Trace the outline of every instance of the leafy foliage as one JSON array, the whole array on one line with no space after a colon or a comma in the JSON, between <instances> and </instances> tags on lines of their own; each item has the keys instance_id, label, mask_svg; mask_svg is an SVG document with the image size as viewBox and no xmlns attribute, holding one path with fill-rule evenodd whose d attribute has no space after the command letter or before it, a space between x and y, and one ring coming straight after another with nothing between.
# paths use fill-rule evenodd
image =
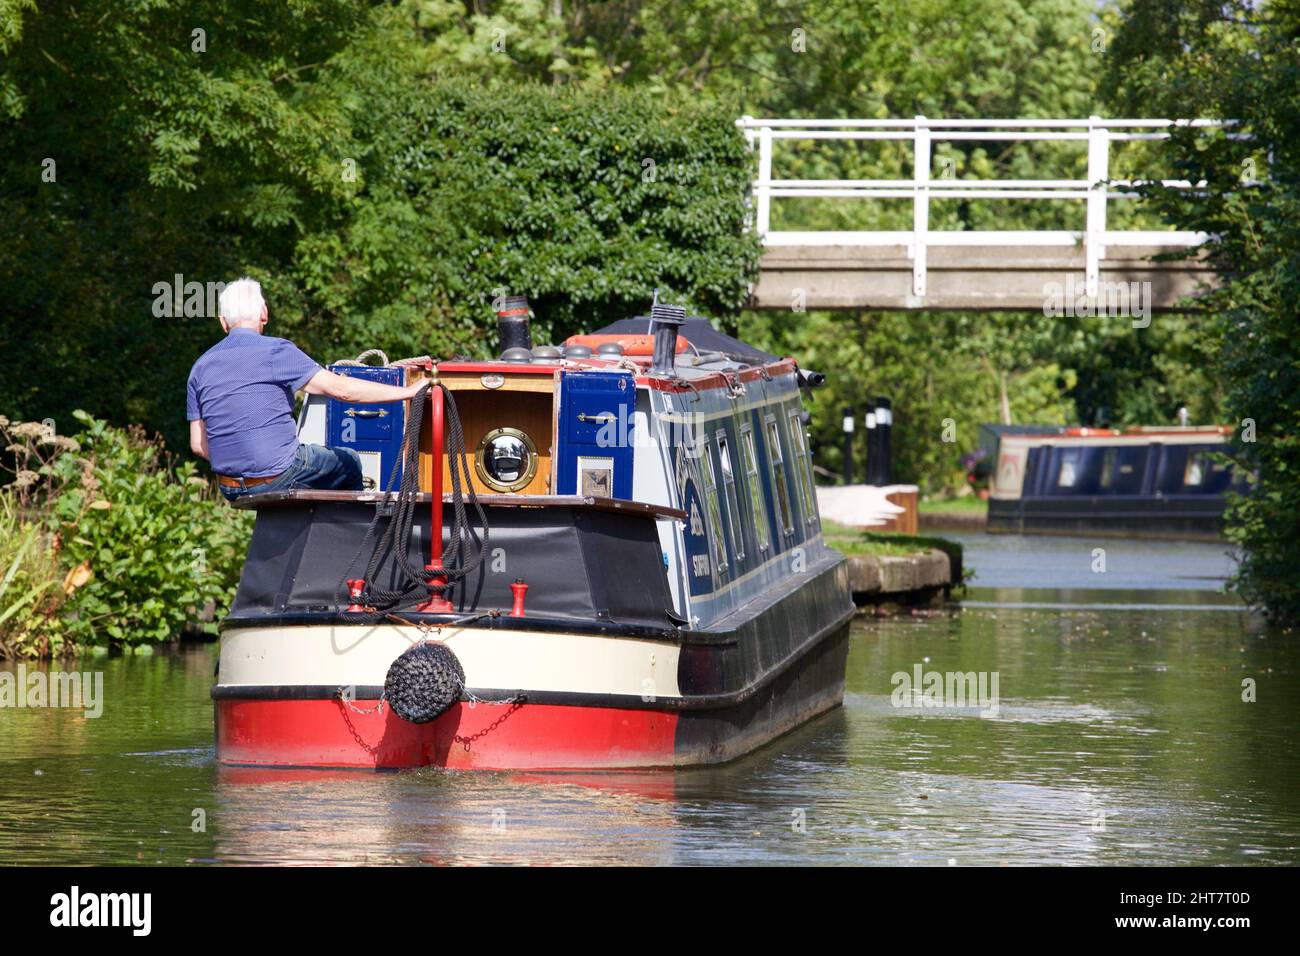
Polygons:
<instances>
[{"instance_id":1,"label":"leafy foliage","mask_svg":"<svg viewBox=\"0 0 1300 956\"><path fill-rule=\"evenodd\" d=\"M37 472L19 471L19 479L0 489L5 543L0 559L13 573L0 569L7 580L0 596L0 649L8 653L53 654L92 644L118 646L173 639L188 624L215 634L215 618L232 600L251 528L251 515L230 509L189 461L172 467L158 441L148 439L141 428L117 429L81 411L74 415L84 428L75 440L64 438ZM11 428L24 445L42 442L48 433L36 433L21 423ZM33 455L20 449L19 456L29 461Z\"/></svg>"},{"instance_id":2,"label":"leafy foliage","mask_svg":"<svg viewBox=\"0 0 1300 956\"><path fill-rule=\"evenodd\" d=\"M448 80L387 103L378 102L360 132L371 145L365 164L366 200L337 227L303 236L294 263L310 306L295 333L342 349L349 345L382 343L391 352L484 354L492 345L481 333L494 325L492 299L503 294L528 294L540 318L539 334L563 335L644 310L655 290L713 315L736 312L757 269L758 242L743 231L751 158L728 110L661 103L641 93L593 94L540 88L482 89Z\"/></svg>"},{"instance_id":3,"label":"leafy foliage","mask_svg":"<svg viewBox=\"0 0 1300 956\"><path fill-rule=\"evenodd\" d=\"M730 108L625 92L477 87L471 80L428 81L430 47L399 8L345 0L303 0L275 5L157 0L144 4L91 1L0 7L0 35L10 47L0 77L18 114L0 122L0 273L6 276L6 308L0 316L0 350L27 354L17 374L0 377L0 407L17 417L66 420L73 408L91 404L107 419L161 429L174 447L184 447L183 388L189 365L221 333L213 315L158 314L158 284L216 283L246 272L264 281L275 333L291 335L324 362L380 344L391 353L484 353L496 289L527 292L560 332L643 308L656 286L713 314L737 309L756 268L757 245L742 233L749 157ZM21 349L34 333L42 348Z\"/></svg>"},{"instance_id":4,"label":"leafy foliage","mask_svg":"<svg viewBox=\"0 0 1300 956\"><path fill-rule=\"evenodd\" d=\"M1212 333L1228 416L1237 424L1234 455L1241 466L1258 470L1257 493L1235 500L1229 514L1231 533L1246 549L1236 584L1245 595L1285 621L1300 621L1300 591L1294 578L1300 563L1300 240L1300 45L1300 5L1293 0L1272 0L1268 3L1153 0L1132 0L1122 5L1122 22L1107 88L1116 101L1130 108L1160 112L1193 101L1209 115L1240 122L1229 131L1184 130L1168 144L1167 155L1179 178L1207 183L1197 195L1156 188L1148 190L1150 204L1171 223L1219 236L1214 255L1225 281L1210 301L1216 313Z\"/></svg>"},{"instance_id":5,"label":"leafy foliage","mask_svg":"<svg viewBox=\"0 0 1300 956\"><path fill-rule=\"evenodd\" d=\"M771 322L766 317L746 314L741 326L742 334L777 351L797 354L802 365L828 373L827 385L811 394L811 428L818 464L834 476L843 470L842 409L852 408L860 426L854 438L855 474L860 481L866 464L861 429L862 407L879 395L893 400L893 469L896 480L916 482L924 493L951 493L966 483L960 456L977 445L979 424L1001 420L1003 399L1013 422L1065 423L1073 419L1074 407L1065 394L1075 383L1075 373L1054 360L1056 320L1039 315L980 315L941 313L924 317L903 313L839 317L825 312L798 316L798 324Z\"/></svg>"},{"instance_id":6,"label":"leafy foliage","mask_svg":"<svg viewBox=\"0 0 1300 956\"><path fill-rule=\"evenodd\" d=\"M65 595L60 586L64 576L50 547L50 538L40 523L25 520L14 495L7 489L0 489L0 658L13 658L25 653L40 656L54 655L64 651L63 620L58 613Z\"/></svg>"}]
</instances>

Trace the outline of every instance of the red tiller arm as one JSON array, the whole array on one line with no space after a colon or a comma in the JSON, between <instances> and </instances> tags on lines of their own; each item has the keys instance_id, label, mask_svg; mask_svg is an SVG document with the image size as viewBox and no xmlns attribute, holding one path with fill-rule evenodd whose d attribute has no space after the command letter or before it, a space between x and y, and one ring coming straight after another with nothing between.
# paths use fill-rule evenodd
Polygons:
<instances>
[{"instance_id":1,"label":"red tiller arm","mask_svg":"<svg viewBox=\"0 0 1300 956\"><path fill-rule=\"evenodd\" d=\"M442 466L445 452L444 445L444 395L441 387L435 380L429 391L429 401L431 465L431 526L430 559L425 571L439 571L443 570L442 551L443 509ZM431 593L429 600L417 606L418 611L440 613L449 613L455 609L447 598L445 588L441 592ZM433 578L436 583L446 584L446 575L437 575Z\"/></svg>"}]
</instances>

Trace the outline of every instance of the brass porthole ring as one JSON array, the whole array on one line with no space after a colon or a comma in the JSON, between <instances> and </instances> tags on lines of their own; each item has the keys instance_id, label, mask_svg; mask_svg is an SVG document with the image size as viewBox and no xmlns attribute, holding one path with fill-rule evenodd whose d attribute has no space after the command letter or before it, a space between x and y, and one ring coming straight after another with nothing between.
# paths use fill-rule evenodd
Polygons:
<instances>
[{"instance_id":1,"label":"brass porthole ring","mask_svg":"<svg viewBox=\"0 0 1300 956\"><path fill-rule=\"evenodd\" d=\"M475 468L480 481L493 490L506 493L515 492L527 486L536 475L538 464L538 454L533 440L522 430L510 427L500 427L492 430L485 434L479 443L475 456ZM520 463L519 468L505 472L517 474L513 479L502 477L501 466L509 467L521 445L526 455L526 461Z\"/></svg>"}]
</instances>

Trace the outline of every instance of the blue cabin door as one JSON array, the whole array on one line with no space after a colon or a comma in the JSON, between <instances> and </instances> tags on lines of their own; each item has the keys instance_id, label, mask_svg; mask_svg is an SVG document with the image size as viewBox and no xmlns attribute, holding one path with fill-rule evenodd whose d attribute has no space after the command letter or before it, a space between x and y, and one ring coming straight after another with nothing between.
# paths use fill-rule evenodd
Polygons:
<instances>
[{"instance_id":1,"label":"blue cabin door","mask_svg":"<svg viewBox=\"0 0 1300 956\"><path fill-rule=\"evenodd\" d=\"M561 384L560 421L558 425L558 444L557 493L631 499L633 467L632 420L635 407L635 383L632 375L624 372L574 372L564 375Z\"/></svg>"},{"instance_id":2,"label":"blue cabin door","mask_svg":"<svg viewBox=\"0 0 1300 956\"><path fill-rule=\"evenodd\" d=\"M332 398L327 401L327 442L330 447L347 448L357 452L361 460L365 490L384 490L395 467L398 471L393 488L399 487L401 479L400 458L405 429L405 405L402 401L378 404L351 403ZM328 369L337 374L365 379L391 385L403 385L404 369L374 366L333 365Z\"/></svg>"}]
</instances>

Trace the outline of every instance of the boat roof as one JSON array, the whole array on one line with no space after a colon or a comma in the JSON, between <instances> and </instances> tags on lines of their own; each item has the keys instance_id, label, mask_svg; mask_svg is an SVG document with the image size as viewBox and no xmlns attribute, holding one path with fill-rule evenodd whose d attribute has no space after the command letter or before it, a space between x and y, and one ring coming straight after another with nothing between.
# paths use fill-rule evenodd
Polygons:
<instances>
[{"instance_id":1,"label":"boat roof","mask_svg":"<svg viewBox=\"0 0 1300 956\"><path fill-rule=\"evenodd\" d=\"M1154 426L1138 426L1121 431L1114 429L1073 428L1050 434L1005 434L1001 436L1001 445L1006 447L1049 446L1143 446L1154 443L1167 444L1222 444L1232 432L1231 426L1162 427Z\"/></svg>"},{"instance_id":2,"label":"boat roof","mask_svg":"<svg viewBox=\"0 0 1300 956\"><path fill-rule=\"evenodd\" d=\"M535 358L530 362L506 362L500 359L477 360L461 358L435 363L441 371L452 373L496 373L508 375L552 375L558 370L566 373L622 369L635 372L639 386L673 390L682 387L712 387L795 371L793 359L773 355L717 330L705 317L687 317L678 334L686 347L677 354L672 377L682 385L676 385L649 374L650 356L641 354L612 356L592 355L582 358ZM585 336L648 336L651 318L646 315L616 321Z\"/></svg>"},{"instance_id":3,"label":"boat roof","mask_svg":"<svg viewBox=\"0 0 1300 956\"><path fill-rule=\"evenodd\" d=\"M717 330L706 317L685 317L679 334L688 340L698 354L712 352L717 352L739 365L763 365L778 361L780 357L766 352ZM647 316L638 316L616 321L598 330L593 334L649 334L651 318Z\"/></svg>"}]
</instances>

